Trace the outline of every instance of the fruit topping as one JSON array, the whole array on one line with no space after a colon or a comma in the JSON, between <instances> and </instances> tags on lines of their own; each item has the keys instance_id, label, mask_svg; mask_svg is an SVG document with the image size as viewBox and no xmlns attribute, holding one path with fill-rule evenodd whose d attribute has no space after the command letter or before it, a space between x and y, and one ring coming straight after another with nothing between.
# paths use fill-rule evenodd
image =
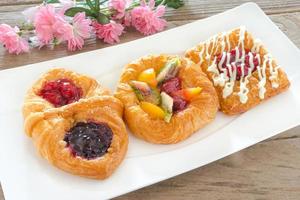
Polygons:
<instances>
[{"instance_id":1,"label":"fruit topping","mask_svg":"<svg viewBox=\"0 0 300 200\"><path fill-rule=\"evenodd\" d=\"M152 89L147 83L139 81L131 81L131 86L137 97L139 101L146 101L152 103L156 105L160 104L160 97L159 93L156 89Z\"/></svg>"},{"instance_id":2,"label":"fruit topping","mask_svg":"<svg viewBox=\"0 0 300 200\"><path fill-rule=\"evenodd\" d=\"M182 89L181 81L180 78L176 77L169 79L163 82L160 88L162 92L164 92L172 96L174 92L175 92Z\"/></svg>"},{"instance_id":3,"label":"fruit topping","mask_svg":"<svg viewBox=\"0 0 300 200\"><path fill-rule=\"evenodd\" d=\"M63 140L67 143L67 146L70 150L73 155L81 157L87 159L94 159L103 156L107 151L111 144L112 139L113 135L111 128L105 123L99 123L89 122L87 123L83 122L79 122L67 132Z\"/></svg>"},{"instance_id":4,"label":"fruit topping","mask_svg":"<svg viewBox=\"0 0 300 200\"><path fill-rule=\"evenodd\" d=\"M165 113L165 117L164 119L166 122L170 122L173 112L173 98L166 93L164 92L161 93L162 105L163 110L164 108Z\"/></svg>"},{"instance_id":5,"label":"fruit topping","mask_svg":"<svg viewBox=\"0 0 300 200\"><path fill-rule=\"evenodd\" d=\"M146 82L147 83L152 87L156 87L157 85L156 74L154 69L152 68L148 69L147 69L140 73L139 78L138 76L138 81Z\"/></svg>"},{"instance_id":6,"label":"fruit topping","mask_svg":"<svg viewBox=\"0 0 300 200\"><path fill-rule=\"evenodd\" d=\"M177 95L183 98L184 100L189 101L191 100L196 96L202 91L202 88L198 87L193 87L195 88L188 88L180 90L177 93L176 91L176 95Z\"/></svg>"},{"instance_id":7,"label":"fruit topping","mask_svg":"<svg viewBox=\"0 0 300 200\"><path fill-rule=\"evenodd\" d=\"M180 62L179 58L173 58L165 64L165 65L158 74L157 79L157 80L159 84L168 79L176 77L179 71Z\"/></svg>"},{"instance_id":8,"label":"fruit topping","mask_svg":"<svg viewBox=\"0 0 300 200\"><path fill-rule=\"evenodd\" d=\"M160 119L164 119L165 115L165 113L163 109L158 106L148 102L142 101L141 103L140 101L140 106L145 112L151 116L151 117Z\"/></svg>"},{"instance_id":9,"label":"fruit topping","mask_svg":"<svg viewBox=\"0 0 300 200\"><path fill-rule=\"evenodd\" d=\"M57 79L59 80L50 81L46 82L40 91L38 95L45 99L56 107L64 106L65 105L78 101L82 96L82 89L76 86L71 80L65 79Z\"/></svg>"},{"instance_id":10,"label":"fruit topping","mask_svg":"<svg viewBox=\"0 0 300 200\"><path fill-rule=\"evenodd\" d=\"M238 49L234 49L230 51L230 53L223 52L223 53L218 55L217 58L217 64L219 72L222 73L226 72L227 76L231 77L234 71L236 70L236 80L240 80L242 78L255 71L259 65L260 63L260 59L258 54L250 52L251 51L244 51L245 55L243 57L243 53L241 49L237 50ZM230 59L229 61L227 60Z\"/></svg>"},{"instance_id":11,"label":"fruit topping","mask_svg":"<svg viewBox=\"0 0 300 200\"><path fill-rule=\"evenodd\" d=\"M183 110L188 106L188 102L181 97L179 96L173 96L173 112L178 112Z\"/></svg>"}]
</instances>

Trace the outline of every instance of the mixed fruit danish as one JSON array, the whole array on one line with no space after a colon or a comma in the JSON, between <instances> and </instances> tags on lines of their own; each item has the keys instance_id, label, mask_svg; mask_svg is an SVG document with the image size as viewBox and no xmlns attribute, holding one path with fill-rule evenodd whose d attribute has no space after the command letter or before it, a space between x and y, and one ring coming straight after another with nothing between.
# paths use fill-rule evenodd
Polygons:
<instances>
[{"instance_id":1,"label":"mixed fruit danish","mask_svg":"<svg viewBox=\"0 0 300 200\"><path fill-rule=\"evenodd\" d=\"M214 119L219 106L216 92L211 82L198 66L188 59L175 56L161 55L155 56L147 56L129 64L125 68L121 77L115 96L123 102L125 108L124 113L124 117L131 131L138 137L150 142L155 143L167 144L180 142L210 122Z\"/></svg>"},{"instance_id":2,"label":"mixed fruit danish","mask_svg":"<svg viewBox=\"0 0 300 200\"><path fill-rule=\"evenodd\" d=\"M123 105L118 99L110 95L109 91L101 87L94 79L63 69L54 69L45 74L41 79L36 82L28 92L23 106L24 124L26 132L32 138L37 149L42 156L55 166L67 172L89 178L104 179L112 174L122 161L126 153L128 144L128 138L125 125L122 119Z\"/></svg>"},{"instance_id":3,"label":"mixed fruit danish","mask_svg":"<svg viewBox=\"0 0 300 200\"><path fill-rule=\"evenodd\" d=\"M221 109L224 113L232 115L244 112L248 110L263 101L288 89L290 83L285 73L276 62L271 55L263 45L260 40L254 38L244 27L240 27L231 31L219 34L200 44L186 52L186 56L201 66L202 69L208 76L213 83L218 93Z\"/></svg>"}]
</instances>

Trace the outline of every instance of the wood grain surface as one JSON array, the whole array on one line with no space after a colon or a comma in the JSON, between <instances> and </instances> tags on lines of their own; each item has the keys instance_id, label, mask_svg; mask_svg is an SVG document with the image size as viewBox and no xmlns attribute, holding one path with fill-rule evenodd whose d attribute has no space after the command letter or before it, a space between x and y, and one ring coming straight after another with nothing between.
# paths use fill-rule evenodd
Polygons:
<instances>
[{"instance_id":1,"label":"wood grain surface","mask_svg":"<svg viewBox=\"0 0 300 200\"><path fill-rule=\"evenodd\" d=\"M279 200L283 199L294 200L300 200L300 126L299 126L225 158L200 168L145 188L130 193L117 198L118 200L137 199L172 199L176 200L197 199L253 199L262 200L266 199ZM300 46L300 0L257 0L255 1L279 27L299 48ZM166 17L169 25L168 28L173 28L198 19L204 18L234 7L248 1L244 0L187 0L185 6L176 11L168 10ZM25 54L18 56L10 55L0 46L0 70L61 57L84 52L109 46L95 39L89 39L81 52L67 52L64 46L55 47L54 51L46 48L41 50L35 50L30 54ZM18 24L22 18L21 11L28 7L34 6L40 2L39 0L0 0L0 23ZM143 36L133 30L129 30L122 36L121 41L126 42L143 37ZM0 200L4 200L4 197L0 186Z\"/></svg>"}]
</instances>

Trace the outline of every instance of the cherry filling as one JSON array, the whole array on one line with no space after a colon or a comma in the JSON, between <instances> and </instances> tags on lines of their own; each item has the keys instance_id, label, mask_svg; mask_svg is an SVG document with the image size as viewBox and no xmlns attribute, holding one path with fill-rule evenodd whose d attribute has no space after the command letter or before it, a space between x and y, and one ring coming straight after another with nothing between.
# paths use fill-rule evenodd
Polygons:
<instances>
[{"instance_id":1,"label":"cherry filling","mask_svg":"<svg viewBox=\"0 0 300 200\"><path fill-rule=\"evenodd\" d=\"M245 56L243 56L243 53L241 49L232 49L230 53L222 52L224 53L218 55L217 58L217 64L219 72L222 73L226 72L227 75L231 77L230 72L236 71L236 80L240 80L240 79L257 70L257 68L259 65L259 55L256 54L247 50L245 52Z\"/></svg>"},{"instance_id":2,"label":"cherry filling","mask_svg":"<svg viewBox=\"0 0 300 200\"><path fill-rule=\"evenodd\" d=\"M181 97L179 96L173 96L173 112L179 112L183 110L188 106L188 102Z\"/></svg>"},{"instance_id":3,"label":"cherry filling","mask_svg":"<svg viewBox=\"0 0 300 200\"><path fill-rule=\"evenodd\" d=\"M74 156L79 156L86 159L94 159L98 157L103 156L107 151L111 144L113 134L112 131L108 125L104 123L98 123L90 122L86 123L82 122L79 122L65 134L64 140L67 144L67 146L71 151Z\"/></svg>"},{"instance_id":4,"label":"cherry filling","mask_svg":"<svg viewBox=\"0 0 300 200\"><path fill-rule=\"evenodd\" d=\"M57 79L59 80L50 81L46 82L41 90L40 89L39 95L51 103L56 107L58 107L66 105L74 102L79 100L81 98L82 94L82 89L76 86L71 80L65 79Z\"/></svg>"},{"instance_id":5,"label":"cherry filling","mask_svg":"<svg viewBox=\"0 0 300 200\"><path fill-rule=\"evenodd\" d=\"M170 96L174 96L172 94L176 92L177 91L182 89L181 81L180 78L176 77L173 78L169 79L168 79L162 83L161 88L160 88L162 92L164 92L170 95Z\"/></svg>"},{"instance_id":6,"label":"cherry filling","mask_svg":"<svg viewBox=\"0 0 300 200\"><path fill-rule=\"evenodd\" d=\"M161 92L164 92L171 96L173 99L173 112L178 112L183 110L188 106L188 102L181 97L179 96L177 92L182 89L182 86L180 78L176 77L174 77L163 82L160 88Z\"/></svg>"}]
</instances>

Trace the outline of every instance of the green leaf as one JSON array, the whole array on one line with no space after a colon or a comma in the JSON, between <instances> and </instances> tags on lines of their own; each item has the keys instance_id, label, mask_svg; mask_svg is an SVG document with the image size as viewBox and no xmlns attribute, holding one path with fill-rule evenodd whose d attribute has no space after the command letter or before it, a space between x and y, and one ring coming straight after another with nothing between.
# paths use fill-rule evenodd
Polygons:
<instances>
[{"instance_id":1,"label":"green leaf","mask_svg":"<svg viewBox=\"0 0 300 200\"><path fill-rule=\"evenodd\" d=\"M97 21L101 24L106 24L110 22L110 21L109 17L102 13L99 13L98 18L97 16Z\"/></svg>"},{"instance_id":2,"label":"green leaf","mask_svg":"<svg viewBox=\"0 0 300 200\"><path fill-rule=\"evenodd\" d=\"M98 14L100 11L100 0L95 0L95 10Z\"/></svg>"},{"instance_id":3,"label":"green leaf","mask_svg":"<svg viewBox=\"0 0 300 200\"><path fill-rule=\"evenodd\" d=\"M81 7L72 7L70 8L65 11L65 15L70 17L74 17L77 13L81 12L85 12L86 16L94 16L93 14L89 9Z\"/></svg>"},{"instance_id":4,"label":"green leaf","mask_svg":"<svg viewBox=\"0 0 300 200\"><path fill-rule=\"evenodd\" d=\"M92 11L95 11L95 7L92 1L90 0L86 0L87 5L89 6Z\"/></svg>"},{"instance_id":5,"label":"green leaf","mask_svg":"<svg viewBox=\"0 0 300 200\"><path fill-rule=\"evenodd\" d=\"M59 0L44 0L45 3L50 4L55 3L59 3Z\"/></svg>"},{"instance_id":6,"label":"green leaf","mask_svg":"<svg viewBox=\"0 0 300 200\"><path fill-rule=\"evenodd\" d=\"M156 1L156 6L157 6L161 3L163 2L163 5L167 5L166 6L171 8L178 9L178 8L183 6L184 4L184 0L168 0L162 1L164 0L160 0Z\"/></svg>"},{"instance_id":7,"label":"green leaf","mask_svg":"<svg viewBox=\"0 0 300 200\"><path fill-rule=\"evenodd\" d=\"M106 2L110 0L102 0L101 2L100 0L100 5L104 4Z\"/></svg>"}]
</instances>

